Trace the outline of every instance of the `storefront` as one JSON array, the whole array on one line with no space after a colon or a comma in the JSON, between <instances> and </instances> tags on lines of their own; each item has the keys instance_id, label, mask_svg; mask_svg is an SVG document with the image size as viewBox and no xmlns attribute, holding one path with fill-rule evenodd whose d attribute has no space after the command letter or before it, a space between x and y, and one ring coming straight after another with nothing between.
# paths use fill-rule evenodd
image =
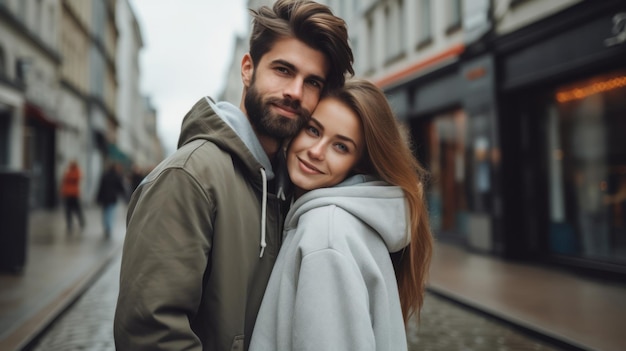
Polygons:
<instances>
[{"instance_id":1,"label":"storefront","mask_svg":"<svg viewBox=\"0 0 626 351\"><path fill-rule=\"evenodd\" d=\"M405 124L410 132L416 154L430 175L426 190L431 226L438 240L455 243L476 251L487 253L501 253L502 213L499 184L500 170L500 149L497 134L497 109L494 59L490 52L459 57L452 63L400 86L385 91L398 116Z\"/></svg>"},{"instance_id":2,"label":"storefront","mask_svg":"<svg viewBox=\"0 0 626 351\"><path fill-rule=\"evenodd\" d=\"M507 256L541 260L594 271L621 275L626 274L626 58L626 3L613 1L600 2L583 2L557 15L539 22L507 37L498 39L496 50L499 73L499 132L502 145L502 183L504 206L503 243Z\"/></svg>"},{"instance_id":3,"label":"storefront","mask_svg":"<svg viewBox=\"0 0 626 351\"><path fill-rule=\"evenodd\" d=\"M473 242L485 250L490 250L491 240L485 238L490 237L491 223L490 216L486 211L483 194L475 194L483 190L487 191L491 183L488 174L478 180L477 188L473 184L474 162L471 153L474 149L467 140L469 127L473 125L464 107L465 86L461 65L458 57L450 63L440 66L437 70L413 79L408 83L384 90L396 114L406 127L410 135L417 157L430 174L426 189L431 226L438 239L465 245L474 238L479 238ZM481 150L487 145L480 144ZM474 235L479 231L482 235Z\"/></svg>"}]
</instances>

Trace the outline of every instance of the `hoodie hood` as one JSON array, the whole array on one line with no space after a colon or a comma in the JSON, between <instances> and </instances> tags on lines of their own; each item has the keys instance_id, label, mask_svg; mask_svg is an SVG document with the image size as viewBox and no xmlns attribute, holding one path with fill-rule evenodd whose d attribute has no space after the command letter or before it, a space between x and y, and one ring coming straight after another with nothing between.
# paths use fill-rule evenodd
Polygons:
<instances>
[{"instance_id":1,"label":"hoodie hood","mask_svg":"<svg viewBox=\"0 0 626 351\"><path fill-rule=\"evenodd\" d=\"M331 205L339 207L356 217L371 227L381 236L390 252L396 252L407 246L410 241L410 227L408 209L403 191L400 187L393 186L369 176L355 175L345 180L334 187L317 189L307 192L294 202L286 218L284 229L288 230L297 227L300 216L315 208Z\"/></svg>"},{"instance_id":2,"label":"hoodie hood","mask_svg":"<svg viewBox=\"0 0 626 351\"><path fill-rule=\"evenodd\" d=\"M275 177L270 160L261 145L248 119L240 109L227 102L215 102L209 97L204 97L196 103L184 118L178 143L178 148L196 139L208 140L236 156L244 163L251 173L259 175L259 168L263 168L269 181Z\"/></svg>"},{"instance_id":3,"label":"hoodie hood","mask_svg":"<svg viewBox=\"0 0 626 351\"><path fill-rule=\"evenodd\" d=\"M274 174L270 160L261 145L248 119L240 109L227 102L214 102L210 97L205 97L196 103L184 118L178 143L178 148L194 140L201 139L209 141L231 154L233 158L240 160L247 170L252 184L262 189L261 208L261 238L260 257L262 257L266 246L266 222L268 190L268 180L274 179ZM278 193L284 193L279 184Z\"/></svg>"}]
</instances>

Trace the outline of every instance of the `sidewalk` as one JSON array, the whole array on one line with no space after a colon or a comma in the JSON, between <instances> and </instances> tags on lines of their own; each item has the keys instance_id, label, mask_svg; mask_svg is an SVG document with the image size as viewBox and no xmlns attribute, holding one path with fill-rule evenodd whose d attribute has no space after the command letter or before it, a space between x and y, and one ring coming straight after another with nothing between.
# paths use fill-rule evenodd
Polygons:
<instances>
[{"instance_id":1,"label":"sidewalk","mask_svg":"<svg viewBox=\"0 0 626 351\"><path fill-rule=\"evenodd\" d=\"M438 243L431 267L429 289L434 292L520 327L581 350L610 351L626 351L626 285L595 280L561 271L508 262L489 256L471 253L462 248Z\"/></svg>"},{"instance_id":2,"label":"sidewalk","mask_svg":"<svg viewBox=\"0 0 626 351\"><path fill-rule=\"evenodd\" d=\"M105 239L101 222L100 211L98 207L85 208L86 226L80 233L77 229L72 235L67 235L62 207L51 211L38 210L30 212L27 243L26 262L24 270L17 274L0 272L0 350L20 350L84 292L110 260L121 250L124 234L125 206L120 203L117 208L115 229L110 239Z\"/></svg>"}]
</instances>

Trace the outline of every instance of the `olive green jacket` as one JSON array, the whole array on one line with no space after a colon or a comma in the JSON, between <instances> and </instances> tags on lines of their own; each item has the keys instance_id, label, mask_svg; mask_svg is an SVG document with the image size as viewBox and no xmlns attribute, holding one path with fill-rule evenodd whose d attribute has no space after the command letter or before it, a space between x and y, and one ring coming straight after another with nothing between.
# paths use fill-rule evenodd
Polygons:
<instances>
[{"instance_id":1,"label":"olive green jacket","mask_svg":"<svg viewBox=\"0 0 626 351\"><path fill-rule=\"evenodd\" d=\"M280 212L280 200L265 188L273 175L270 164L245 116L239 109L227 103L215 103L205 98L198 101L183 121L178 150L155 168L143 181L132 196L127 215L127 230L123 251L118 302L115 315L114 333L117 350L245 350L248 344L263 294L279 249L283 218ZM263 216L261 207L264 202L268 205Z\"/></svg>"}]
</instances>

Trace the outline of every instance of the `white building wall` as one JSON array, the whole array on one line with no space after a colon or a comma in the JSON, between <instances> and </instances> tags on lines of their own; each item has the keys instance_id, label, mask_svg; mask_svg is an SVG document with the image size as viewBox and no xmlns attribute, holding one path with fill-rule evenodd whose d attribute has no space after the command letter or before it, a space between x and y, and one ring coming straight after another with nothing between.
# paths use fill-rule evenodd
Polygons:
<instances>
[{"instance_id":1,"label":"white building wall","mask_svg":"<svg viewBox=\"0 0 626 351\"><path fill-rule=\"evenodd\" d=\"M2 82L0 82L0 110L2 110L4 118L8 118L6 135L8 148L7 153L7 168L14 170L19 170L23 169L23 147L20 146L23 135L23 112L22 108L25 97L23 92L19 90L16 86ZM4 22L0 21L0 47L3 52L4 60L4 66L2 70L4 78L11 82L15 82L16 78L15 65L17 54L17 46L18 39L17 34ZM5 3L5 6L9 5Z\"/></svg>"},{"instance_id":2,"label":"white building wall","mask_svg":"<svg viewBox=\"0 0 626 351\"><path fill-rule=\"evenodd\" d=\"M23 111L22 107L24 103L24 97L22 93L9 87L5 87L0 82L0 107L4 112L4 118L8 118L7 145L8 145L7 156L7 161L6 168L13 170L21 170L24 168L23 161L23 155L24 149L20 146L23 140L24 130Z\"/></svg>"},{"instance_id":3,"label":"white building wall","mask_svg":"<svg viewBox=\"0 0 626 351\"><path fill-rule=\"evenodd\" d=\"M3 87L0 83L0 103L4 104L6 109L10 110L11 119L9 135L9 168L18 169L23 169L24 151L23 139L24 135L23 105L27 100L38 105L53 118L58 117L57 104L59 90L58 83L58 70L57 43L59 7L59 0L44 0L40 1L24 0L5 0L3 4L5 10L11 13L29 31L25 33L4 22L0 23L0 45L4 53L4 66L5 78L10 81L19 84L16 68L19 62L26 62L25 75L21 83L25 84L25 92L23 93L10 86ZM43 44L44 48L33 43L33 38Z\"/></svg>"},{"instance_id":4,"label":"white building wall","mask_svg":"<svg viewBox=\"0 0 626 351\"><path fill-rule=\"evenodd\" d=\"M462 45L463 37L461 29L447 34L449 18L447 13L449 8L448 0L431 0L431 41L420 46L421 37L420 32L420 0L393 0L389 1L369 1L357 9L356 23L348 23L349 27L357 29L350 33L352 42L358 43L355 54L356 76L364 76L375 81L378 81L420 63L425 67L419 74L423 74L438 67L428 65L428 63L452 47ZM396 46L402 48L393 55L388 55L385 45L392 49ZM373 32L368 34L368 18L373 22ZM387 7L390 16L384 15ZM401 27L393 27L399 23Z\"/></svg>"},{"instance_id":5,"label":"white building wall","mask_svg":"<svg viewBox=\"0 0 626 351\"><path fill-rule=\"evenodd\" d=\"M533 0L520 2L516 4L511 0L494 0L493 7L493 11L496 25L495 29L498 35L503 35L514 31L528 25L541 19L552 15L576 4L583 0Z\"/></svg>"}]
</instances>

